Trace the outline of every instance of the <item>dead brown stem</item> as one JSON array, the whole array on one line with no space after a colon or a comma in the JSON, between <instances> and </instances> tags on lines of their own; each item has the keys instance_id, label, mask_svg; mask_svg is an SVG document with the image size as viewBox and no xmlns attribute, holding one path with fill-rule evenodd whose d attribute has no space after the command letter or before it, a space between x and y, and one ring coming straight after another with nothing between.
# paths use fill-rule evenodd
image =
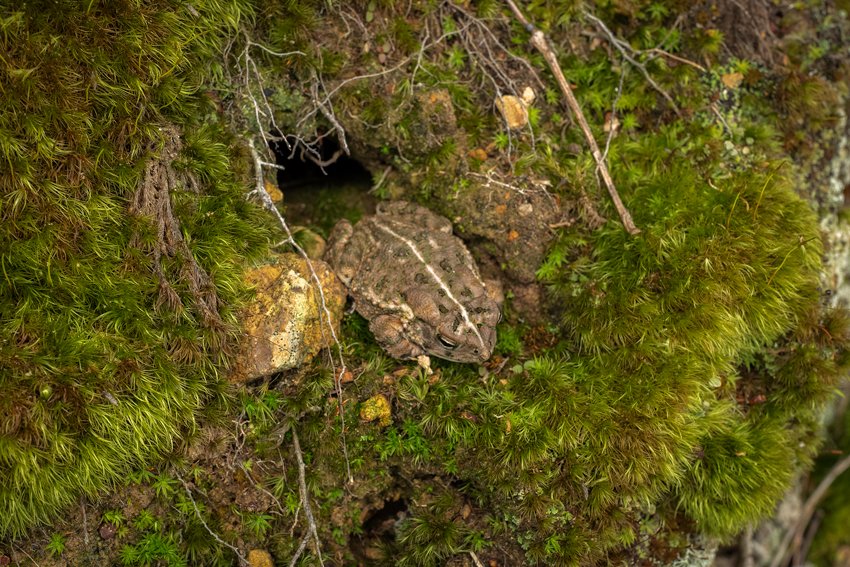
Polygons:
<instances>
[{"instance_id":1,"label":"dead brown stem","mask_svg":"<svg viewBox=\"0 0 850 567\"><path fill-rule=\"evenodd\" d=\"M315 521L310 503L308 491L306 485L306 479L305 466L298 436L295 428L293 426L291 430L293 437L293 446L295 451L298 468L298 477L300 496L308 523L308 529L314 540L316 547L316 552L320 565L324 565L321 553L321 546Z\"/></svg>"},{"instance_id":2,"label":"dead brown stem","mask_svg":"<svg viewBox=\"0 0 850 567\"><path fill-rule=\"evenodd\" d=\"M823 498L834 481L850 467L850 454L836 463L818 485L806 501L795 525L791 526L782 541L771 563L771 567L779 567L786 564L789 558L793 556L796 550L802 546L806 528L810 522L818 505Z\"/></svg>"},{"instance_id":3,"label":"dead brown stem","mask_svg":"<svg viewBox=\"0 0 850 567\"><path fill-rule=\"evenodd\" d=\"M636 227L629 212L624 205L616 189L602 154L578 102L561 69L556 56L542 32L529 22L513 0L505 0L516 17L531 33L531 38L530 42L545 58L559 85L569 107L582 130L590 148L600 174L624 226L630 234L635 235L640 233L640 229Z\"/></svg>"},{"instance_id":4,"label":"dead brown stem","mask_svg":"<svg viewBox=\"0 0 850 567\"><path fill-rule=\"evenodd\" d=\"M170 310L180 311L183 307L183 303L163 267L163 257L177 257L180 262L178 278L187 284L192 300L204 326L219 331L224 331L224 324L220 318L217 293L214 284L206 271L197 261L183 235L179 221L172 208L171 194L178 191L189 191L200 194L200 185L193 174L176 170L174 163L178 160L182 149L181 134L176 127L168 125L162 128L163 138L162 146L155 155L148 160L144 173L130 205L130 213L148 220L155 227L157 241L151 245L144 245L139 234L135 234L130 244L145 251L152 257L152 268L159 278L159 296L157 305L166 305Z\"/></svg>"}]
</instances>

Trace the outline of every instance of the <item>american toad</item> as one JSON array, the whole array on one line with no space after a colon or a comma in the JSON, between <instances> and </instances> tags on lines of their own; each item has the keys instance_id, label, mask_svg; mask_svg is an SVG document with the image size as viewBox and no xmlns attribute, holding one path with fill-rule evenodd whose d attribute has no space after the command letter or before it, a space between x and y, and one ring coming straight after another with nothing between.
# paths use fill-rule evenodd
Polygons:
<instances>
[{"instance_id":1,"label":"american toad","mask_svg":"<svg viewBox=\"0 0 850 567\"><path fill-rule=\"evenodd\" d=\"M495 328L501 317L499 306L488 294L473 258L461 240L453 235L450 221L419 205L402 201L380 203L375 215L363 218L355 226L345 220L339 221L331 233L325 258L345 285L357 311L369 321L369 326L379 344L394 358L407 359L430 355L458 362L483 362L491 356L496 337Z\"/></svg>"}]
</instances>

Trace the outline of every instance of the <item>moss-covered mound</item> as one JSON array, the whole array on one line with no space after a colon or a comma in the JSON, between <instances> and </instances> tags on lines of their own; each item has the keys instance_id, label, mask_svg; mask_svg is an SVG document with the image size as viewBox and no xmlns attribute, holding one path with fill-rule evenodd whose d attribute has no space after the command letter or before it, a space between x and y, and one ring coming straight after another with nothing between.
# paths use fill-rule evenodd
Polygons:
<instances>
[{"instance_id":1,"label":"moss-covered mound","mask_svg":"<svg viewBox=\"0 0 850 567\"><path fill-rule=\"evenodd\" d=\"M434 373L385 357L358 315L346 316L341 334L345 373L320 361L241 395L237 431L223 431L172 468L138 472L99 516L116 531L100 550L86 545L86 560L142 565L158 561L227 565L248 548L265 547L279 563L425 565L566 565L662 563L700 552L694 541L727 538L766 515L817 448L818 411L849 364L846 313L828 308L820 277L822 248L816 217L799 196L816 156L814 133L831 128L839 65L820 46L836 33L828 25L753 46L732 34L743 25L717 16L710 1L687 9L672 0L525 3L528 17L547 33L641 234L628 235L597 179L597 167L540 54L528 46L528 32L500 2L255 2L257 18L234 33L240 5L160 3L66 7L61 19L51 10L33 10L3 21L4 105L0 119L3 177L2 325L10 339L0 347L6 401L1 401L2 529L11 534L170 445L179 432L194 427L194 412L213 394L210 379L228 346L229 305L238 297L237 262L259 248L258 235L228 167L221 129L196 92L204 81L215 80L234 122L275 141L283 157L329 169L344 145L375 175L377 197L415 199L451 218L489 272L505 282L507 299L494 358L481 367L433 361ZM526 86L535 92L524 127L509 131L492 103L501 94L523 95ZM302 223L321 233L351 207L330 188ZM285 211L294 226L296 185L283 184ZM222 57L233 75L216 73L221 33L232 33ZM147 494L145 509L121 508L126 493ZM767 26L795 24L761 10Z\"/></svg>"},{"instance_id":2,"label":"moss-covered mound","mask_svg":"<svg viewBox=\"0 0 850 567\"><path fill-rule=\"evenodd\" d=\"M546 62L525 44L528 33L495 4L420 6L405 12L378 3L363 7L367 20L330 12L310 39L328 48L320 61L311 61L335 97L335 110L357 152L376 172L389 165L396 176L381 188L388 195L417 199L457 220L458 231L481 238L511 276L497 239L523 240L523 230L478 230L476 213L547 187L545 198L561 201L572 216L561 224L537 276L544 285L545 325L529 326L517 301L509 301L496 358L485 370L444 364L435 378L412 371L390 375L391 364L360 344L370 341L361 321L352 321L345 335L358 378L345 392L364 403L380 393L393 399L393 424L386 428L361 422L348 430L347 445L356 481L351 491L365 507L379 490L387 502L405 501L408 513L381 551L393 564L438 565L465 553L541 565L582 564L618 559L628 564L667 546L673 558L689 541L670 533L728 537L770 513L794 476L816 454L818 411L847 367L847 327L844 312L825 309L819 281L822 249L817 220L792 183L803 176L786 153L801 137L787 122L789 116L820 111L820 96L784 98L810 61L794 60L791 70L725 56L722 31L708 27L678 27L684 16L676 3L637 2L579 7L527 6L531 19L548 33L601 145L606 145L613 177L642 234L629 236L599 185L582 133L567 116L552 79L540 70L545 86L514 55L542 71ZM316 400L324 410L309 414L297 425L315 471L317 499L333 511L343 498L323 474L343 479L336 405ZM525 84L539 90L524 129L507 132L491 104L498 88L520 93ZM280 96L282 130L308 135L293 109L310 100ZM369 526L336 514L327 518L340 545ZM287 60L268 58L264 71L272 78L293 72ZM624 60L608 33L622 39L633 62ZM279 541L280 554L294 553L295 541ZM335 129L319 117L314 135ZM349 425L359 419L355 407L346 413ZM512 287L515 300L528 284ZM490 193L483 177L499 188Z\"/></svg>"},{"instance_id":3,"label":"moss-covered mound","mask_svg":"<svg viewBox=\"0 0 850 567\"><path fill-rule=\"evenodd\" d=\"M640 537L640 517L657 507L669 518L689 519L694 532L726 537L770 513L800 465L810 461L818 445L812 437L817 405L827 398L844 362L834 355L847 341L844 318L820 320L817 289L820 246L812 213L771 170L733 174L715 186L678 167L635 190L630 201L643 234L634 239L618 226L609 226L584 237L565 233L544 268L563 315L559 346L513 369L513 378L483 385L477 373L452 370L436 384L414 378L401 386L398 397L417 401L400 430L400 446L393 457L421 458L419 435L428 439L428 457L439 455L444 468L465 481L502 531L522 544L527 560L539 565L599 561L607 551L632 547ZM402 552L411 564L430 564L463 548L462 535L448 542L438 539L431 506L401 531ZM435 515L444 522L453 515L445 509ZM457 534L463 534L463 522L455 519Z\"/></svg>"},{"instance_id":4,"label":"moss-covered mound","mask_svg":"<svg viewBox=\"0 0 850 567\"><path fill-rule=\"evenodd\" d=\"M159 2L2 2L0 26L0 331L0 536L19 534L34 523L47 520L82 493L92 493L129 469L173 448L178 436L194 427L199 408L216 394L217 369L226 355L232 332L232 306L241 292L239 264L262 248L263 234L232 170L230 141L214 117L210 101L201 94L202 87L216 72L224 35L233 32L246 6L239 1Z\"/></svg>"}]
</instances>

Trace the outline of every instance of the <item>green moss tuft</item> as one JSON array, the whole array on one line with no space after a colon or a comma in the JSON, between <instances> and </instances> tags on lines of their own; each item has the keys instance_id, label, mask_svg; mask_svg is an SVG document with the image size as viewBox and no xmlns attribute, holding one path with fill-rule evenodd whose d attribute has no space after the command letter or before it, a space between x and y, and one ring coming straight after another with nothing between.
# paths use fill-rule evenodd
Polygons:
<instances>
[{"instance_id":1,"label":"green moss tuft","mask_svg":"<svg viewBox=\"0 0 850 567\"><path fill-rule=\"evenodd\" d=\"M788 488L798 465L793 459L794 449L791 445L793 439L783 432L783 423L766 419L758 420L744 420L735 406L727 405L714 408L716 423L706 424L708 430L696 450L695 458L677 489L678 504L686 515L695 520L700 531L705 534L728 537L737 533L745 526L756 522L772 512L777 502Z\"/></svg>"},{"instance_id":2,"label":"green moss tuft","mask_svg":"<svg viewBox=\"0 0 850 567\"><path fill-rule=\"evenodd\" d=\"M243 292L239 265L262 250L265 239L256 211L244 203L242 185L232 172L230 138L209 112L200 86L221 71L216 62L225 34L233 32L249 6L245 2L210 0L186 4L165 0L154 2L27 3L2 20L0 96L0 260L3 276L0 280L0 388L0 536L19 535L35 523L47 521L82 493L92 494L133 467L172 449L178 437L194 428L197 410L216 392L217 371L227 352L233 332L233 307ZM185 183L166 192L185 245L164 252L156 222L131 211L147 165L158 159ZM176 156L161 156L171 131L183 132L182 149Z\"/></svg>"}]
</instances>

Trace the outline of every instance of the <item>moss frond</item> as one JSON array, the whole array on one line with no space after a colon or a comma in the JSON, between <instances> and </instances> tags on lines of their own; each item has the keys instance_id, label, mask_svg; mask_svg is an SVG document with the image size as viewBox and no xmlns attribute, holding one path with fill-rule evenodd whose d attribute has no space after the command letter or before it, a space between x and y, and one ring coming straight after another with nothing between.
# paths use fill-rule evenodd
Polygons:
<instances>
[{"instance_id":1,"label":"moss frond","mask_svg":"<svg viewBox=\"0 0 850 567\"><path fill-rule=\"evenodd\" d=\"M248 2L211 0L186 4L164 0L155 2L95 2L82 6L75 2L19 5L4 21L0 44L4 68L0 83L0 206L3 222L0 231L0 323L5 339L0 346L0 383L4 392L0 422L0 537L17 536L36 523L47 521L82 493L91 494L173 447L177 438L195 427L197 411L217 389L215 370L230 339L205 331L190 313L158 308L159 280L144 249L155 241L155 232L130 213L130 201L164 124L185 133L186 147L177 160L199 180L198 193L171 195L191 256L208 273L220 301L218 314L232 334L233 309L244 292L239 279L240 263L261 251L265 239L257 213L243 203L241 184L230 171L231 139L221 126L208 119L200 88L216 72L212 64L226 36L250 10ZM176 293L188 302L191 292L176 278ZM166 271L174 267L170 259L162 264Z\"/></svg>"}]
</instances>

